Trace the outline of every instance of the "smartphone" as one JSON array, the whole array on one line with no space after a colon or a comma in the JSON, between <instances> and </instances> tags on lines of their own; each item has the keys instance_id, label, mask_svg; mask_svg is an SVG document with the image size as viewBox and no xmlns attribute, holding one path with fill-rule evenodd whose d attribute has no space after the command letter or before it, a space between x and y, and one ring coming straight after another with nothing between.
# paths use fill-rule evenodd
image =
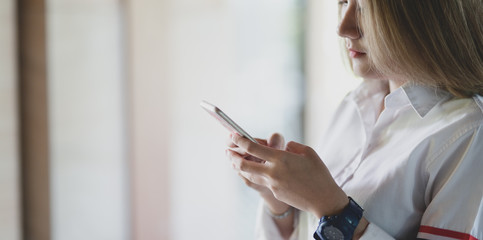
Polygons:
<instances>
[{"instance_id":1,"label":"smartphone","mask_svg":"<svg viewBox=\"0 0 483 240\"><path fill-rule=\"evenodd\" d=\"M230 131L235 132L244 137L245 137L255 143L257 143L257 141L252 137L237 124L222 111L222 110L215 106L205 101L201 101L200 106L204 109L211 115L215 118L224 126Z\"/></svg>"}]
</instances>

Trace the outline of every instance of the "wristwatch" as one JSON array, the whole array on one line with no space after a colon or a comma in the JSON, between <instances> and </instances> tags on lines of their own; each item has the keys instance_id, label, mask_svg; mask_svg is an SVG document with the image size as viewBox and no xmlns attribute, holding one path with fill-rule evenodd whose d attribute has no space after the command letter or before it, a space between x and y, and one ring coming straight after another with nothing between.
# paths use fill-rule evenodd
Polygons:
<instances>
[{"instance_id":1,"label":"wristwatch","mask_svg":"<svg viewBox=\"0 0 483 240\"><path fill-rule=\"evenodd\" d=\"M340 214L331 216L324 216L320 219L318 227L313 236L317 240L351 240L353 236L355 230L358 225L361 218L363 214L363 209L349 196L349 203Z\"/></svg>"}]
</instances>

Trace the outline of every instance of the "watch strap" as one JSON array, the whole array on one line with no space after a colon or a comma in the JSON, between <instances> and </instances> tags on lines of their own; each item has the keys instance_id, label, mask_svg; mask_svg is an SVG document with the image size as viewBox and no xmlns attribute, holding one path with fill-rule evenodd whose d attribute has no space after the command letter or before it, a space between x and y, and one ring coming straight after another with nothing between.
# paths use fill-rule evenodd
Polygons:
<instances>
[{"instance_id":1,"label":"watch strap","mask_svg":"<svg viewBox=\"0 0 483 240\"><path fill-rule=\"evenodd\" d=\"M314 238L318 240L331 240L330 236L326 236L324 232L324 228L331 227L335 228L343 234L344 240L348 240L352 239L353 235L358 224L363 215L363 209L349 196L349 203L343 210L340 214L331 216L323 216L320 220L318 228L314 234Z\"/></svg>"}]
</instances>

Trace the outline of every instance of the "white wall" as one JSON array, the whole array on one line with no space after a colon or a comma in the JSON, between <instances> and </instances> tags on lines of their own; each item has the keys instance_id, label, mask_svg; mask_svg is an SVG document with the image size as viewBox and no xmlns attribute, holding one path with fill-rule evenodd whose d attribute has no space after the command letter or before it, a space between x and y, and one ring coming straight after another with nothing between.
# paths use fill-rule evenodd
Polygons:
<instances>
[{"instance_id":1,"label":"white wall","mask_svg":"<svg viewBox=\"0 0 483 240\"><path fill-rule=\"evenodd\" d=\"M274 132L280 132L289 139L300 140L301 134L300 110L302 99L301 93L302 79L297 59L295 42L291 26L295 20L293 1L248 0L244 1L197 1L173 1L173 20L170 41L172 61L172 104L170 117L172 121L171 185L172 191L171 199L173 215L173 239L192 239L193 235L201 233L204 239L253 239L258 195L246 187L232 169L224 154L225 144L228 132L198 106L200 100L205 99L217 105L254 136L264 138ZM186 228L186 218L191 220L190 228Z\"/></svg>"},{"instance_id":2,"label":"white wall","mask_svg":"<svg viewBox=\"0 0 483 240\"><path fill-rule=\"evenodd\" d=\"M19 151L18 147L19 141L18 128L17 93L16 54L15 29L16 25L15 0L4 0L0 2L0 193L0 239L17 240L21 240L21 220L20 203Z\"/></svg>"},{"instance_id":3,"label":"white wall","mask_svg":"<svg viewBox=\"0 0 483 240\"><path fill-rule=\"evenodd\" d=\"M171 207L169 199L170 159L170 153L172 128L170 119L172 100L171 87L173 83L169 81L170 67L167 52L171 46L166 43L168 35L171 12L168 1L132 0L127 2L126 26L127 32L127 55L129 99L130 158L132 196L131 201L133 240L158 239L164 239L169 240L172 232L171 217Z\"/></svg>"},{"instance_id":4,"label":"white wall","mask_svg":"<svg viewBox=\"0 0 483 240\"><path fill-rule=\"evenodd\" d=\"M257 194L246 187L232 169L224 154L228 132L199 106L199 102L204 99L216 104L254 136L265 138L273 132L280 132L291 140L301 140L301 131L302 81L295 42L294 7L295 1L251 0L240 1L232 0L175 0L167 1L131 0L129 4L130 52L131 80L133 95L133 129L135 177L135 191L143 194L134 202L147 204L140 206L134 203L136 221L153 220L147 225L137 224L135 232L138 239L154 239L159 236L177 240L192 239L194 235L202 239L254 239L255 215L259 199ZM169 206L168 210L152 201L149 197ZM164 190L164 199L160 194L159 189ZM168 234L157 231L163 228Z\"/></svg>"},{"instance_id":5,"label":"white wall","mask_svg":"<svg viewBox=\"0 0 483 240\"><path fill-rule=\"evenodd\" d=\"M46 18L47 16L48 93L51 181L52 236L53 240L76 239L120 240L130 238L129 222L126 135L125 124L125 83L122 38L121 2L110 0L87 1L79 0L48 0Z\"/></svg>"}]
</instances>

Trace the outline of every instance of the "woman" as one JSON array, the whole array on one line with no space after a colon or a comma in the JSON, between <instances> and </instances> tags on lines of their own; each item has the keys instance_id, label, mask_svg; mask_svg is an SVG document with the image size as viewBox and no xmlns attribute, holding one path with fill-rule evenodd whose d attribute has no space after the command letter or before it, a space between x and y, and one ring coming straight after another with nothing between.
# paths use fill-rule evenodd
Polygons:
<instances>
[{"instance_id":1,"label":"woman","mask_svg":"<svg viewBox=\"0 0 483 240\"><path fill-rule=\"evenodd\" d=\"M483 239L483 176L480 172L483 168L483 16L483 0L349 0L339 1L340 19L338 34L344 38L353 71L365 81L347 96L338 109L317 153L309 147L295 142L284 144L281 136L275 133L268 141L262 140L255 144L237 135L232 135L227 153L235 168L248 186L258 191L263 199L257 233L260 239L442 239Z\"/></svg>"}]
</instances>

